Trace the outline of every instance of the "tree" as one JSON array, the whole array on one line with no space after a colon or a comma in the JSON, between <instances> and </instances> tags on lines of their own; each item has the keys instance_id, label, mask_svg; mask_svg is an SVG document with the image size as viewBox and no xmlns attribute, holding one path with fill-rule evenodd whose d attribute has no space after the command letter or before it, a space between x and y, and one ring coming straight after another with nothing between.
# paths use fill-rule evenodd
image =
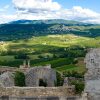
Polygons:
<instances>
[{"instance_id":1,"label":"tree","mask_svg":"<svg viewBox=\"0 0 100 100\"><path fill-rule=\"evenodd\" d=\"M29 59L29 56L27 54L23 53L19 53L19 54L15 56L15 59Z\"/></svg>"}]
</instances>

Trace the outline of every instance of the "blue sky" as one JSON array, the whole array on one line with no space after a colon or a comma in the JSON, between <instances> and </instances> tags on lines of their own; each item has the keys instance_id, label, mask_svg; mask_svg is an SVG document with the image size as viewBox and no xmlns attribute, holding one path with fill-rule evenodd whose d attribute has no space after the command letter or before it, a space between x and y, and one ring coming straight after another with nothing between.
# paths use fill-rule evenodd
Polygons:
<instances>
[{"instance_id":1,"label":"blue sky","mask_svg":"<svg viewBox=\"0 0 100 100\"><path fill-rule=\"evenodd\" d=\"M100 10L100 0L53 0L56 1L63 5L63 7L68 8L70 8L74 6L81 6L82 7L91 9L95 11L100 12L99 8Z\"/></svg>"},{"instance_id":2,"label":"blue sky","mask_svg":"<svg viewBox=\"0 0 100 100\"><path fill-rule=\"evenodd\" d=\"M70 20L75 20L85 22L96 23L100 23L100 8L99 3L100 5L100 0L0 0L0 23L3 23L15 20L24 19L34 20L34 19L38 20L39 19L61 19L59 18Z\"/></svg>"}]
</instances>

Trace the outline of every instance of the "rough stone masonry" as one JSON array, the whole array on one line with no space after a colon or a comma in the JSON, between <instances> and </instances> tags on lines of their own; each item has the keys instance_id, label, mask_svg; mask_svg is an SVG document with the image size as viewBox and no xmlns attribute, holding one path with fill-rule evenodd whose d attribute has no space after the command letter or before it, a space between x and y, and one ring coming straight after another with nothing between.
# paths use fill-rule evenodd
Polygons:
<instances>
[{"instance_id":1,"label":"rough stone masonry","mask_svg":"<svg viewBox=\"0 0 100 100\"><path fill-rule=\"evenodd\" d=\"M100 100L100 48L96 49L91 49L87 54L85 60L87 70L88 70L86 74L85 75L85 88L84 92L88 94L88 100Z\"/></svg>"},{"instance_id":2,"label":"rough stone masonry","mask_svg":"<svg viewBox=\"0 0 100 100\"><path fill-rule=\"evenodd\" d=\"M75 94L75 88L74 86L70 86L66 85L59 87L54 87L56 79L56 71L52 69L50 65L46 66L43 67L43 66L36 68L38 67L30 68L24 68L18 69L23 72L24 71L25 73L26 87L18 87L14 86L13 71L15 72L15 70L11 69L11 72L8 72L9 69L5 71L3 68L4 73L0 75L0 100L79 100L79 97L76 97ZM47 87L39 87L39 80L41 79L46 82L47 82Z\"/></svg>"},{"instance_id":3,"label":"rough stone masonry","mask_svg":"<svg viewBox=\"0 0 100 100\"><path fill-rule=\"evenodd\" d=\"M26 86L31 87L38 87L39 85L39 81L42 80L45 82L46 82L47 86L47 87L51 87L55 86L56 78L56 71L51 68L50 66L45 66L47 67L40 67L30 68L30 69L26 71L25 80L26 78Z\"/></svg>"},{"instance_id":4,"label":"rough stone masonry","mask_svg":"<svg viewBox=\"0 0 100 100\"><path fill-rule=\"evenodd\" d=\"M1 75L0 76L0 84L5 87L9 87L14 86L14 75L10 72L6 72Z\"/></svg>"},{"instance_id":5,"label":"rough stone masonry","mask_svg":"<svg viewBox=\"0 0 100 100\"><path fill-rule=\"evenodd\" d=\"M46 82L46 87L54 87L55 86L56 78L56 71L52 69L50 65L46 65L48 66L44 66L29 68L23 68L19 69L19 70L20 71L24 72L25 76L25 79L26 87L39 87L40 85L40 80L42 80L45 84ZM18 70L18 69L14 70L16 69L13 70L12 68L11 73L9 70L5 71L4 73L0 75L0 84L1 84L6 87L10 87L14 86L14 74L13 73L17 71L18 71ZM4 70L4 69L3 67L3 72ZM44 86L43 83L42 85ZM6 70L6 67L5 69Z\"/></svg>"}]
</instances>

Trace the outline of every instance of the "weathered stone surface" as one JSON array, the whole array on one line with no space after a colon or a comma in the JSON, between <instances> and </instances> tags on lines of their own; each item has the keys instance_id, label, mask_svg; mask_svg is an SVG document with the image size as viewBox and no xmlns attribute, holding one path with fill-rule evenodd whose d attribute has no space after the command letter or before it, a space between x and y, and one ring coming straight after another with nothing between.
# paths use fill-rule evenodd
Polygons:
<instances>
[{"instance_id":1,"label":"weathered stone surface","mask_svg":"<svg viewBox=\"0 0 100 100\"><path fill-rule=\"evenodd\" d=\"M64 97L69 96L74 96L74 88L75 87L71 86L66 87L68 86L64 87L4 87L0 88L0 96L6 96L4 95L15 97L24 97L22 96L26 97L24 96L29 97L34 97L39 96L37 97L46 96L66 96Z\"/></svg>"},{"instance_id":2,"label":"weathered stone surface","mask_svg":"<svg viewBox=\"0 0 100 100\"><path fill-rule=\"evenodd\" d=\"M39 67L30 68L16 69L19 70L25 73L26 81L26 83L27 87L14 87L14 80L13 80L14 78L12 72L14 72L17 70L13 69L8 69L10 68L6 69L8 70L2 69L2 73L3 71L7 71L10 70L10 72L5 72L0 76L2 81L1 80L0 89L0 100L82 100L79 97L75 96L75 88L74 86L70 86L66 85L67 83L67 77L65 80L65 86L59 87L53 87L56 80L56 71L55 71L49 66L44 66ZM39 87L39 80L42 79L47 82L47 87ZM10 83L11 82L13 83Z\"/></svg>"},{"instance_id":3,"label":"weathered stone surface","mask_svg":"<svg viewBox=\"0 0 100 100\"><path fill-rule=\"evenodd\" d=\"M69 81L68 77L65 77L64 81L63 86L68 86L69 85Z\"/></svg>"},{"instance_id":4,"label":"weathered stone surface","mask_svg":"<svg viewBox=\"0 0 100 100\"><path fill-rule=\"evenodd\" d=\"M1 75L0 76L0 82L1 86L9 87L14 86L14 77L12 73L10 72L6 72Z\"/></svg>"},{"instance_id":5,"label":"weathered stone surface","mask_svg":"<svg viewBox=\"0 0 100 100\"><path fill-rule=\"evenodd\" d=\"M86 74L85 75L85 90L84 91L88 93L89 99L87 100L100 100L100 49L91 49L89 53L87 53L85 60L87 70L88 70Z\"/></svg>"},{"instance_id":6,"label":"weathered stone surface","mask_svg":"<svg viewBox=\"0 0 100 100\"><path fill-rule=\"evenodd\" d=\"M47 87L51 87L55 85L54 82L55 84L56 78L56 71L53 70L53 68L52 70L50 66L46 66L44 67L37 67L31 68L27 71L25 76L26 80L26 86L31 87L38 87L39 85L39 80L41 79L45 82L47 83Z\"/></svg>"}]
</instances>

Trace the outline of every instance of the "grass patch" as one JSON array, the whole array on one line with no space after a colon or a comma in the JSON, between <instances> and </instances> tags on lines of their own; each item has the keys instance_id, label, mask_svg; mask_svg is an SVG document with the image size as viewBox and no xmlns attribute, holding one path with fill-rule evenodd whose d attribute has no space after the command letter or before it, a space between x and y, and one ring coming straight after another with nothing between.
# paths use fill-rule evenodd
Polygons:
<instances>
[{"instance_id":1,"label":"grass patch","mask_svg":"<svg viewBox=\"0 0 100 100\"><path fill-rule=\"evenodd\" d=\"M59 67L56 68L56 70L61 72L68 71L72 71L70 72L75 71L79 73L82 73L86 70L85 67L73 65L72 64L70 65L66 65Z\"/></svg>"}]
</instances>

